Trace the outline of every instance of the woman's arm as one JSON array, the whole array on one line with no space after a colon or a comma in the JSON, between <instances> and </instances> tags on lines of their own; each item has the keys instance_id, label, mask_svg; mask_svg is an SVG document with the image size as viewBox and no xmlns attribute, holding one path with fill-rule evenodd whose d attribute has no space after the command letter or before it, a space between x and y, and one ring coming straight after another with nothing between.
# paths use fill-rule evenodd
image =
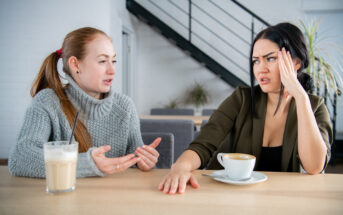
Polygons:
<instances>
[{"instance_id":1,"label":"woman's arm","mask_svg":"<svg viewBox=\"0 0 343 215\"><path fill-rule=\"evenodd\" d=\"M310 174L315 174L320 173L323 169L325 165L327 150L327 148L319 130L314 114L312 110L309 98L307 94L300 95L295 98L297 110L298 128L298 152L303 166L306 172Z\"/></svg>"},{"instance_id":2,"label":"woman's arm","mask_svg":"<svg viewBox=\"0 0 343 215\"><path fill-rule=\"evenodd\" d=\"M205 167L213 154L218 148L220 144L229 132L230 132L235 120L241 109L242 99L242 89L238 88L231 96L227 98L211 116L209 121L206 125L202 127L201 131L196 139L192 142L188 148L177 160L172 166L170 171L159 184L158 189L167 194L184 193L186 188L187 183L190 183L192 187L197 188L200 186L191 172L196 169Z\"/></svg>"},{"instance_id":3,"label":"woman's arm","mask_svg":"<svg viewBox=\"0 0 343 215\"><path fill-rule=\"evenodd\" d=\"M35 102L26 111L23 124L16 143L12 149L10 154L8 167L11 174L17 176L44 178L45 176L45 168L44 157L43 144L51 140L52 133L59 133L58 131L52 132L54 122L51 120L58 120L58 117L53 117L39 104ZM96 164L95 164L91 155L92 148L87 151L88 152L78 154L77 171L77 177L100 176L104 176L105 174L99 170ZM58 122L54 124L60 123Z\"/></svg>"},{"instance_id":4,"label":"woman's arm","mask_svg":"<svg viewBox=\"0 0 343 215\"><path fill-rule=\"evenodd\" d=\"M307 94L297 79L296 72L294 68L293 61L289 53L283 49L278 56L281 80L285 88L285 95L289 94L291 96L295 99L296 103L298 126L298 150L301 162L306 172L310 174L315 174L320 173L323 169L325 162L327 152L327 148L324 141L317 124L311 105L309 98Z\"/></svg>"}]
</instances>

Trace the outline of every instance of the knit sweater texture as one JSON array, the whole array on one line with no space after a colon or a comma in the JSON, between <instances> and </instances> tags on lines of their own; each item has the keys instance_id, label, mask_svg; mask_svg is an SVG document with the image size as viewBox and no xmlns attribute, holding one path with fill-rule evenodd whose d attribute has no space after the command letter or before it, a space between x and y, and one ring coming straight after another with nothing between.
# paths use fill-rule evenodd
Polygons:
<instances>
[{"instance_id":1,"label":"knit sweater texture","mask_svg":"<svg viewBox=\"0 0 343 215\"><path fill-rule=\"evenodd\" d=\"M77 171L77 177L102 176L106 175L98 169L91 156L91 151L96 147L104 145L111 145L111 150L105 154L108 157L120 157L134 152L136 148L143 145L140 129L138 116L132 100L127 96L116 93L111 89L109 93L106 94L104 99L98 100L86 94L74 81L70 76L65 75L69 83L65 90L68 97L71 101L76 109L80 112L83 120L92 138L92 146L87 152L78 154ZM45 178L45 167L43 149L43 143L50 141L58 141L69 140L71 133L71 128L61 108L60 100L52 89L43 89L34 98L24 117L24 122L18 136L17 142L12 149L9 158L8 167L11 174L15 176L19 176Z\"/></svg>"}]
</instances>

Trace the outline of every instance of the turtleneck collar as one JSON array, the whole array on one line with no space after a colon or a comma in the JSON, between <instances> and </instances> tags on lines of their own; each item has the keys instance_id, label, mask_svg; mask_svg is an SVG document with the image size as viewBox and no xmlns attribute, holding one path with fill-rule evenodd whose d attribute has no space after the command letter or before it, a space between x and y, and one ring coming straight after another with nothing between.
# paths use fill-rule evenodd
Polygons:
<instances>
[{"instance_id":1,"label":"turtleneck collar","mask_svg":"<svg viewBox=\"0 0 343 215\"><path fill-rule=\"evenodd\" d=\"M90 96L84 92L72 78L67 74L65 74L65 78L66 78L69 84L66 88L66 93L68 97L71 101L77 110L78 110L82 113L89 119L95 119L100 118L109 114L112 108L113 100L113 96L114 93L111 87L110 92L105 94L104 98L100 100Z\"/></svg>"}]
</instances>

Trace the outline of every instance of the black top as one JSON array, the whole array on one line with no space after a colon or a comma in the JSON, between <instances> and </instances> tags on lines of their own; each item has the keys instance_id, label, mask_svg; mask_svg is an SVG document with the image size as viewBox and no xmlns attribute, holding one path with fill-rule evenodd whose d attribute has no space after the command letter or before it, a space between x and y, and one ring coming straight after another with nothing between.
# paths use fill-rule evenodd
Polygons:
<instances>
[{"instance_id":1,"label":"black top","mask_svg":"<svg viewBox=\"0 0 343 215\"><path fill-rule=\"evenodd\" d=\"M262 147L260 159L259 164L257 170L260 171L270 171L281 172L281 164L282 150L282 146L277 146L279 147Z\"/></svg>"}]
</instances>

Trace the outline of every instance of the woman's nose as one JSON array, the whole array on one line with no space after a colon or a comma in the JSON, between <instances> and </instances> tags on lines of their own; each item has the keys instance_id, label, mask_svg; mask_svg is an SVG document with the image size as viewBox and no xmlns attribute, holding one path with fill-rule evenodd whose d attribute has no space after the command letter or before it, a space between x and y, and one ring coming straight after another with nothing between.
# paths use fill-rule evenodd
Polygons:
<instances>
[{"instance_id":1,"label":"woman's nose","mask_svg":"<svg viewBox=\"0 0 343 215\"><path fill-rule=\"evenodd\" d=\"M264 73L268 71L268 69L267 64L263 61L261 61L258 65L257 64L255 68L258 72L259 73Z\"/></svg>"},{"instance_id":2,"label":"woman's nose","mask_svg":"<svg viewBox=\"0 0 343 215\"><path fill-rule=\"evenodd\" d=\"M107 70L107 73L111 74L115 74L115 68L114 64L110 64Z\"/></svg>"}]
</instances>

